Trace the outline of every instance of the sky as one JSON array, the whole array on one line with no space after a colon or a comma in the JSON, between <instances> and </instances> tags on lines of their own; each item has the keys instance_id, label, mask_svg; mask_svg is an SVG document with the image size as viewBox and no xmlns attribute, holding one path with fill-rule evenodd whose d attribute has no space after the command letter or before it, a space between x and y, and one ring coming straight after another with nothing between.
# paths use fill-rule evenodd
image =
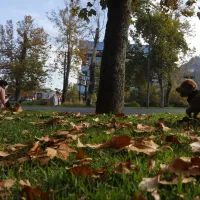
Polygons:
<instances>
[{"instance_id":1,"label":"sky","mask_svg":"<svg viewBox=\"0 0 200 200\"><path fill-rule=\"evenodd\" d=\"M50 21L46 18L46 13L51 11L53 9L57 10L59 8L63 8L64 4L64 0L0 0L1 4L0 5L0 24L5 24L7 19L8 20L12 19L14 24L19 21L23 19L25 15L30 15L35 19L35 23L43 27L48 34L52 36L56 34L56 31ZM193 35L195 35L191 38L187 39L188 43L190 43L190 47L195 47L197 52L193 55L200 55L200 20L195 16L190 20L194 27L193 28ZM48 81L45 86L47 87L56 88L62 89L62 77L57 74L53 74L53 78L51 83ZM76 80L71 78L70 80L73 82L76 82ZM200 0L197 0L198 3L200 3ZM86 0L82 0L80 1L85 1L86 3ZM100 39L103 40L103 37Z\"/></svg>"}]
</instances>

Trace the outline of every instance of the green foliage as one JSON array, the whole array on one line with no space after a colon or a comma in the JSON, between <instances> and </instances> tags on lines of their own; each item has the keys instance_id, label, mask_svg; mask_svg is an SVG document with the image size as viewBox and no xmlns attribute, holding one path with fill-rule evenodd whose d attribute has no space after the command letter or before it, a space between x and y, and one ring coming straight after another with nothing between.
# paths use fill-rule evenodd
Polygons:
<instances>
[{"instance_id":1,"label":"green foliage","mask_svg":"<svg viewBox=\"0 0 200 200\"><path fill-rule=\"evenodd\" d=\"M5 26L1 26L0 39L3 56L7 62L7 67L4 71L5 77L10 81L10 85L25 90L32 90L39 86L39 84L44 82L47 75L47 69L45 69L45 65L47 57L48 48L47 43L48 36L45 32L43 28L40 28L35 25L33 20L31 16L25 16L24 20L17 22L16 34L13 24L11 20L7 22Z\"/></svg>"},{"instance_id":2,"label":"green foliage","mask_svg":"<svg viewBox=\"0 0 200 200\"><path fill-rule=\"evenodd\" d=\"M78 87L77 84L69 84L68 88L67 97L67 101L72 102L77 102L79 98L79 96L77 88Z\"/></svg>"}]
</instances>

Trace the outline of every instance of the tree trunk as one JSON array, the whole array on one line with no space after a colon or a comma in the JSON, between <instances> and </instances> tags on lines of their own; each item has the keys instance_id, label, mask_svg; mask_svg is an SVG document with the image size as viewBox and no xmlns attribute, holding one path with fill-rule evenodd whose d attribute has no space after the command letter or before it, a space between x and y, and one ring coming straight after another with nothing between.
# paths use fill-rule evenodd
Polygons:
<instances>
[{"instance_id":1,"label":"tree trunk","mask_svg":"<svg viewBox=\"0 0 200 200\"><path fill-rule=\"evenodd\" d=\"M19 81L16 81L16 85L15 94L15 101L19 101L20 99L20 95L21 89Z\"/></svg>"},{"instance_id":2,"label":"tree trunk","mask_svg":"<svg viewBox=\"0 0 200 200\"><path fill-rule=\"evenodd\" d=\"M66 72L67 68L66 70L67 66L66 67L67 63L67 52L65 52L64 55L64 67L63 82L63 89L62 98L62 102L65 102L66 100L66 96L67 92L66 87Z\"/></svg>"},{"instance_id":3,"label":"tree trunk","mask_svg":"<svg viewBox=\"0 0 200 200\"><path fill-rule=\"evenodd\" d=\"M89 68L90 70L90 74L89 85L87 97L86 102L86 106L92 106L92 97L94 92L95 82L95 74L96 58L97 50L99 39L99 35L100 27L99 20L98 18L97 25L94 41L94 45L93 50L91 63Z\"/></svg>"},{"instance_id":4,"label":"tree trunk","mask_svg":"<svg viewBox=\"0 0 200 200\"><path fill-rule=\"evenodd\" d=\"M168 107L169 105L169 97L171 92L172 86L172 85L171 81L168 81L168 84L166 92L165 105L165 107Z\"/></svg>"},{"instance_id":5,"label":"tree trunk","mask_svg":"<svg viewBox=\"0 0 200 200\"><path fill-rule=\"evenodd\" d=\"M98 94L96 109L96 113L115 113L123 111L124 103L124 94L125 72L125 68L126 50L128 39L128 30L130 22L130 18L131 0L107 0L108 12L108 19L106 27L106 31L104 41L104 47L102 60L101 64L100 79Z\"/></svg>"},{"instance_id":6,"label":"tree trunk","mask_svg":"<svg viewBox=\"0 0 200 200\"><path fill-rule=\"evenodd\" d=\"M159 79L160 89L160 107L163 108L164 106L164 90L163 79Z\"/></svg>"}]
</instances>

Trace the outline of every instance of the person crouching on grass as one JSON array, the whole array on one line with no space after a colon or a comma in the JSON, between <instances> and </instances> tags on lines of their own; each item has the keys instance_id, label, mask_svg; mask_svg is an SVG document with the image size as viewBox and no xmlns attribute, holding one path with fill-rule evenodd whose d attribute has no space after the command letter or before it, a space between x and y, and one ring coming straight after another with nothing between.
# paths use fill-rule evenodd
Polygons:
<instances>
[{"instance_id":1,"label":"person crouching on grass","mask_svg":"<svg viewBox=\"0 0 200 200\"><path fill-rule=\"evenodd\" d=\"M5 89L7 88L8 84L5 80L0 80L0 109L7 107L11 107L9 105L8 99L9 101L9 98L6 98Z\"/></svg>"}]
</instances>

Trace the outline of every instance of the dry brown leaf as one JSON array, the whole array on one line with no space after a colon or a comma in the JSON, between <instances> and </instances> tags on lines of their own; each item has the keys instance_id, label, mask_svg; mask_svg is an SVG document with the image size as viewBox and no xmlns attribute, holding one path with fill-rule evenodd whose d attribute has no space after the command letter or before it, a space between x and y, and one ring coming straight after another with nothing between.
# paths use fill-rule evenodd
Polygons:
<instances>
[{"instance_id":1,"label":"dry brown leaf","mask_svg":"<svg viewBox=\"0 0 200 200\"><path fill-rule=\"evenodd\" d=\"M68 135L69 133L69 131L65 130L58 130L53 134L58 135Z\"/></svg>"},{"instance_id":2,"label":"dry brown leaf","mask_svg":"<svg viewBox=\"0 0 200 200\"><path fill-rule=\"evenodd\" d=\"M30 182L28 181L30 180L20 180L19 183L20 186L31 186Z\"/></svg>"},{"instance_id":3,"label":"dry brown leaf","mask_svg":"<svg viewBox=\"0 0 200 200\"><path fill-rule=\"evenodd\" d=\"M49 138L49 135L46 135L46 136L39 138L36 137L35 139L39 140L38 141L44 142L48 142L52 139Z\"/></svg>"},{"instance_id":4,"label":"dry brown leaf","mask_svg":"<svg viewBox=\"0 0 200 200\"><path fill-rule=\"evenodd\" d=\"M86 165L80 165L67 169L68 170L73 174L77 176L87 176L96 175L100 175L104 173L105 173L105 169L104 168L100 169L94 169L96 170L91 169Z\"/></svg>"},{"instance_id":5,"label":"dry brown leaf","mask_svg":"<svg viewBox=\"0 0 200 200\"><path fill-rule=\"evenodd\" d=\"M160 177L156 176L152 178L143 178L141 182L140 182L138 186L140 190L144 191L148 191L151 192L157 189L158 187L158 182L159 178Z\"/></svg>"},{"instance_id":6,"label":"dry brown leaf","mask_svg":"<svg viewBox=\"0 0 200 200\"><path fill-rule=\"evenodd\" d=\"M8 198L12 195L10 193L6 192L0 192L0 199L4 199L2 200L6 199L10 199Z\"/></svg>"},{"instance_id":7,"label":"dry brown leaf","mask_svg":"<svg viewBox=\"0 0 200 200\"><path fill-rule=\"evenodd\" d=\"M7 150L15 151L23 148L27 146L28 145L20 144L16 144L6 147Z\"/></svg>"},{"instance_id":8,"label":"dry brown leaf","mask_svg":"<svg viewBox=\"0 0 200 200\"><path fill-rule=\"evenodd\" d=\"M125 135L121 135L117 136L113 136L111 139L101 146L101 148L109 148L118 149L118 150L123 148L129 145L130 145L131 138L129 136Z\"/></svg>"},{"instance_id":9,"label":"dry brown leaf","mask_svg":"<svg viewBox=\"0 0 200 200\"><path fill-rule=\"evenodd\" d=\"M64 144L62 144L56 149L52 149L54 148L49 147L45 150L47 150L47 156L49 156L52 160L52 158L57 157L63 160L67 160L69 156L70 153L72 152L76 152L75 150L70 148L68 145L63 143Z\"/></svg>"},{"instance_id":10,"label":"dry brown leaf","mask_svg":"<svg viewBox=\"0 0 200 200\"><path fill-rule=\"evenodd\" d=\"M76 155L75 160L83 160L86 156L85 152L81 149L79 150L78 150Z\"/></svg>"},{"instance_id":11,"label":"dry brown leaf","mask_svg":"<svg viewBox=\"0 0 200 200\"><path fill-rule=\"evenodd\" d=\"M15 119L16 118L10 117L4 117L4 119L10 121Z\"/></svg>"},{"instance_id":12,"label":"dry brown leaf","mask_svg":"<svg viewBox=\"0 0 200 200\"><path fill-rule=\"evenodd\" d=\"M153 196L154 200L160 200L160 196L157 191L157 190L154 191L150 194Z\"/></svg>"},{"instance_id":13,"label":"dry brown leaf","mask_svg":"<svg viewBox=\"0 0 200 200\"><path fill-rule=\"evenodd\" d=\"M94 118L93 121L98 122L100 121L99 118Z\"/></svg>"},{"instance_id":14,"label":"dry brown leaf","mask_svg":"<svg viewBox=\"0 0 200 200\"><path fill-rule=\"evenodd\" d=\"M127 147L128 151L135 151L139 153L144 153L148 155L152 155L154 152L159 151L159 146L150 139L148 138L138 138L140 139L136 139L132 140L132 144Z\"/></svg>"},{"instance_id":15,"label":"dry brown leaf","mask_svg":"<svg viewBox=\"0 0 200 200\"><path fill-rule=\"evenodd\" d=\"M157 126L158 130L164 131L168 131L171 130L169 127L165 126L163 122L160 121L156 123L156 128Z\"/></svg>"},{"instance_id":16,"label":"dry brown leaf","mask_svg":"<svg viewBox=\"0 0 200 200\"><path fill-rule=\"evenodd\" d=\"M0 151L0 157L7 157L5 156L11 155L7 152Z\"/></svg>"},{"instance_id":17,"label":"dry brown leaf","mask_svg":"<svg viewBox=\"0 0 200 200\"><path fill-rule=\"evenodd\" d=\"M169 135L165 136L161 136L160 140L163 141L170 143L173 143L180 144L180 142L177 136L175 135Z\"/></svg>"},{"instance_id":18,"label":"dry brown leaf","mask_svg":"<svg viewBox=\"0 0 200 200\"><path fill-rule=\"evenodd\" d=\"M24 130L23 129L22 134L28 134L30 132L28 130Z\"/></svg>"},{"instance_id":19,"label":"dry brown leaf","mask_svg":"<svg viewBox=\"0 0 200 200\"><path fill-rule=\"evenodd\" d=\"M182 183L188 183L196 181L196 179L192 177L187 177L189 178L183 177L175 177L173 180L169 181L163 180L159 180L159 183L163 185L169 185L178 184L180 180Z\"/></svg>"},{"instance_id":20,"label":"dry brown leaf","mask_svg":"<svg viewBox=\"0 0 200 200\"><path fill-rule=\"evenodd\" d=\"M15 182L15 180L11 179L7 179L9 180L1 180L0 183L0 191L7 189L8 189L13 186L13 185Z\"/></svg>"},{"instance_id":21,"label":"dry brown leaf","mask_svg":"<svg viewBox=\"0 0 200 200\"><path fill-rule=\"evenodd\" d=\"M38 184L37 186L33 187L29 186L25 186L22 190L22 195L24 195L25 194L28 200L34 200L36 199L47 200L51 199L52 191L44 192L42 190Z\"/></svg>"},{"instance_id":22,"label":"dry brown leaf","mask_svg":"<svg viewBox=\"0 0 200 200\"><path fill-rule=\"evenodd\" d=\"M122 162L115 166L115 167L112 171L116 173L120 173L121 175L121 173L128 174L132 173L131 170L134 169L138 169L138 167L133 163L129 161L125 162Z\"/></svg>"},{"instance_id":23,"label":"dry brown leaf","mask_svg":"<svg viewBox=\"0 0 200 200\"><path fill-rule=\"evenodd\" d=\"M196 141L198 142L194 142L189 145L192 147L192 152L200 152L200 141Z\"/></svg>"},{"instance_id":24,"label":"dry brown leaf","mask_svg":"<svg viewBox=\"0 0 200 200\"><path fill-rule=\"evenodd\" d=\"M103 145L101 144L84 144L86 145L82 144L82 143L78 137L78 141L77 146L79 148L83 148L88 147L94 149L98 149Z\"/></svg>"},{"instance_id":25,"label":"dry brown leaf","mask_svg":"<svg viewBox=\"0 0 200 200\"><path fill-rule=\"evenodd\" d=\"M138 129L135 129L135 132L141 132L139 133L146 132L153 132L157 129L155 127L147 125L139 124L137 124L136 128Z\"/></svg>"},{"instance_id":26,"label":"dry brown leaf","mask_svg":"<svg viewBox=\"0 0 200 200\"><path fill-rule=\"evenodd\" d=\"M142 192L139 192L138 196L133 197L131 200L147 200L142 196Z\"/></svg>"},{"instance_id":27,"label":"dry brown leaf","mask_svg":"<svg viewBox=\"0 0 200 200\"><path fill-rule=\"evenodd\" d=\"M150 172L151 171L154 169L156 163L154 157L150 157L148 164L148 168Z\"/></svg>"},{"instance_id":28,"label":"dry brown leaf","mask_svg":"<svg viewBox=\"0 0 200 200\"><path fill-rule=\"evenodd\" d=\"M195 164L198 162L197 159L198 158L176 158L170 163L168 165L166 169L168 171L182 177L196 176L200 175L200 166Z\"/></svg>"},{"instance_id":29,"label":"dry brown leaf","mask_svg":"<svg viewBox=\"0 0 200 200\"><path fill-rule=\"evenodd\" d=\"M115 130L116 129L112 128L103 132L107 133L105 134L111 134L115 132Z\"/></svg>"}]
</instances>

